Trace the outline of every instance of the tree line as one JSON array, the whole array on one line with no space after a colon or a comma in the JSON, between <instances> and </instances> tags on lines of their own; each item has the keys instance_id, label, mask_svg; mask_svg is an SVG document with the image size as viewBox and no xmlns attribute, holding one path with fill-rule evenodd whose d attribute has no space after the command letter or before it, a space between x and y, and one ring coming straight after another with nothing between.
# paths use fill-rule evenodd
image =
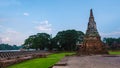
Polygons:
<instances>
[{"instance_id":1,"label":"tree line","mask_svg":"<svg viewBox=\"0 0 120 68\"><path fill-rule=\"evenodd\" d=\"M120 37L118 38L104 38L103 41L108 47L108 49L117 50L119 50L120 48Z\"/></svg>"},{"instance_id":2,"label":"tree line","mask_svg":"<svg viewBox=\"0 0 120 68\"><path fill-rule=\"evenodd\" d=\"M59 31L55 37L53 37L50 35L46 33L37 33L36 35L32 35L28 37L25 41L23 45L23 48L29 49L44 50L56 50L69 51L73 51L78 49L78 48L77 44L81 44L82 41L83 43L84 33L82 31L70 30L66 30L64 31ZM105 38L104 37L103 42L107 45L108 49L112 49L117 50L115 49L120 49L120 38Z\"/></svg>"},{"instance_id":3,"label":"tree line","mask_svg":"<svg viewBox=\"0 0 120 68\"><path fill-rule=\"evenodd\" d=\"M56 50L69 51L73 51L77 49L77 46L76 45L81 43L83 41L84 33L82 31L70 30L67 30L63 31L59 31L56 36L52 38L52 36L46 33L37 33L36 35L32 35L28 37L25 41L23 45L24 48L29 49L44 50Z\"/></svg>"},{"instance_id":4,"label":"tree line","mask_svg":"<svg viewBox=\"0 0 120 68\"><path fill-rule=\"evenodd\" d=\"M21 48L21 46L13 45L14 46L7 44L0 44L0 50L17 50Z\"/></svg>"}]
</instances>

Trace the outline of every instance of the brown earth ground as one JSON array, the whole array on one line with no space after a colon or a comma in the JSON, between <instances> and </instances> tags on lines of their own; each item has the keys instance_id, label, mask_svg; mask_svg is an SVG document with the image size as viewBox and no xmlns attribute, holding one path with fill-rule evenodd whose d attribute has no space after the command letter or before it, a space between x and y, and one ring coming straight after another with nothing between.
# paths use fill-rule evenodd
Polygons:
<instances>
[{"instance_id":1,"label":"brown earth ground","mask_svg":"<svg viewBox=\"0 0 120 68\"><path fill-rule=\"evenodd\" d=\"M120 68L120 55L118 56L104 55L95 55L91 56L74 56L66 57L59 62L58 62L56 66L53 66L53 68ZM59 65L62 64L61 66ZM64 65L65 64L67 65Z\"/></svg>"}]
</instances>

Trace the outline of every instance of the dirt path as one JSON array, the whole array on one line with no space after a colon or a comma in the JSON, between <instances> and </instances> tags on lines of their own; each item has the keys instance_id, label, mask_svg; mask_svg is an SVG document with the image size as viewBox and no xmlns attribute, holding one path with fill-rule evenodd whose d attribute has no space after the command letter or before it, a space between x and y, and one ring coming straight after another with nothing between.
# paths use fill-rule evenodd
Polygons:
<instances>
[{"instance_id":1,"label":"dirt path","mask_svg":"<svg viewBox=\"0 0 120 68\"><path fill-rule=\"evenodd\" d=\"M120 68L120 57L104 57L100 55L96 55L94 56L87 56L79 57L75 56L71 57L66 57L68 58L67 63L69 65L65 66L57 66L52 68Z\"/></svg>"}]
</instances>

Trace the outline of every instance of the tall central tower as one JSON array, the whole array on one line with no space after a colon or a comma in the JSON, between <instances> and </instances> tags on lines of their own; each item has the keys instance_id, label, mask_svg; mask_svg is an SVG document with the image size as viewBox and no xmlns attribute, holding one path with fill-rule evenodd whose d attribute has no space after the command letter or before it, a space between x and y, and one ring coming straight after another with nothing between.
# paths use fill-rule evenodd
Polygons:
<instances>
[{"instance_id":1,"label":"tall central tower","mask_svg":"<svg viewBox=\"0 0 120 68\"><path fill-rule=\"evenodd\" d=\"M85 36L84 35L84 40L82 45L81 45L79 50L78 53L79 54L107 54L108 53L105 47L105 46L101 40L101 38L97 30L96 22L95 22L92 9L90 11L90 15L88 25Z\"/></svg>"},{"instance_id":2,"label":"tall central tower","mask_svg":"<svg viewBox=\"0 0 120 68\"><path fill-rule=\"evenodd\" d=\"M88 25L86 33L87 36L99 36L99 34L97 30L96 23L94 20L94 18L93 13L91 8L90 13L90 15Z\"/></svg>"}]
</instances>

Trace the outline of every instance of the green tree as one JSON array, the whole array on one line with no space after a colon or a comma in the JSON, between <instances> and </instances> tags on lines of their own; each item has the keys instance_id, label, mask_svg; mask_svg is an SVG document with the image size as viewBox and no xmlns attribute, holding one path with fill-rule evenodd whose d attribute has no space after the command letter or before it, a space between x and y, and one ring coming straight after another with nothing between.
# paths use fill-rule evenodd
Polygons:
<instances>
[{"instance_id":1,"label":"green tree","mask_svg":"<svg viewBox=\"0 0 120 68\"><path fill-rule=\"evenodd\" d=\"M28 36L30 37L26 39L23 45L23 47L29 49L30 48L38 50L38 49L43 50L46 48L47 49L49 49L50 45L50 35L46 33L38 33L35 35Z\"/></svg>"},{"instance_id":2,"label":"green tree","mask_svg":"<svg viewBox=\"0 0 120 68\"><path fill-rule=\"evenodd\" d=\"M51 39L49 34L45 33L38 33L37 35L36 42L39 47L39 49L43 50L43 49L47 48L48 50L50 46L50 39Z\"/></svg>"},{"instance_id":3,"label":"green tree","mask_svg":"<svg viewBox=\"0 0 120 68\"><path fill-rule=\"evenodd\" d=\"M37 50L38 48L36 46L34 40L35 42L36 35L32 35L30 36L28 37L30 38L25 39L23 46L23 48L30 49L28 48L33 48Z\"/></svg>"},{"instance_id":4,"label":"green tree","mask_svg":"<svg viewBox=\"0 0 120 68\"><path fill-rule=\"evenodd\" d=\"M110 49L120 49L120 38L104 38L103 41L105 43L108 45Z\"/></svg>"},{"instance_id":5,"label":"green tree","mask_svg":"<svg viewBox=\"0 0 120 68\"><path fill-rule=\"evenodd\" d=\"M62 50L64 50L71 51L76 50L76 45L77 43L81 43L83 39L84 33L80 31L72 30L65 30L67 31L62 31L58 32L55 38L56 38L58 47Z\"/></svg>"},{"instance_id":6,"label":"green tree","mask_svg":"<svg viewBox=\"0 0 120 68\"><path fill-rule=\"evenodd\" d=\"M8 44L0 44L0 50L16 50L20 49L20 46L14 45L13 46Z\"/></svg>"}]
</instances>

